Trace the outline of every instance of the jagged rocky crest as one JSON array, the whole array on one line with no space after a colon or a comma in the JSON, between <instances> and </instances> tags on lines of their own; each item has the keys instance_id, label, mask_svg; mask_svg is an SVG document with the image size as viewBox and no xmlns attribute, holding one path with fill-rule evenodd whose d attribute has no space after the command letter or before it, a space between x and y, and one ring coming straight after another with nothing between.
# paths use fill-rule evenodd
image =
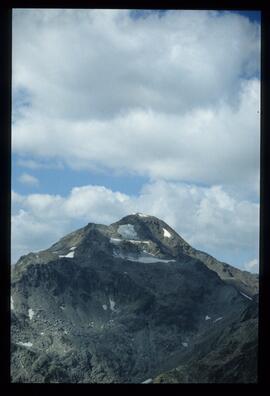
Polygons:
<instances>
[{"instance_id":1,"label":"jagged rocky crest","mask_svg":"<svg viewBox=\"0 0 270 396\"><path fill-rule=\"evenodd\" d=\"M47 250L29 254L20 258L12 271L11 317L12 321L11 370L13 382L115 383L170 382L256 382L257 334L258 276L235 268L193 248L168 225L155 217L138 213L124 217L119 221L108 226L91 223L61 239Z\"/></svg>"}]
</instances>

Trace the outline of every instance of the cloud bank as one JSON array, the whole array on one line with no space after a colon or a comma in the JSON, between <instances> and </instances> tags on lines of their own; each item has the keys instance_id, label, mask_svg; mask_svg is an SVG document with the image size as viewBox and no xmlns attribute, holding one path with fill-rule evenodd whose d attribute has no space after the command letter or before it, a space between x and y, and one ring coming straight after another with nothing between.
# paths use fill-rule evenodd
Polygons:
<instances>
[{"instance_id":1,"label":"cloud bank","mask_svg":"<svg viewBox=\"0 0 270 396\"><path fill-rule=\"evenodd\" d=\"M159 179L212 184L236 184L240 182L243 188L258 192L259 137L260 119L260 86L255 74L259 72L259 27L237 14L198 11L168 12L161 18L155 13L148 13L146 18L133 19L128 11L106 10L61 11L55 10L39 12L15 11L13 55L14 70L13 87L15 99L21 91L28 100L29 105L19 107L19 112L14 111L13 138L13 152L36 157L63 160L66 165L76 169L105 170L116 173L126 172L147 176L153 180Z\"/></svg>"}]
</instances>

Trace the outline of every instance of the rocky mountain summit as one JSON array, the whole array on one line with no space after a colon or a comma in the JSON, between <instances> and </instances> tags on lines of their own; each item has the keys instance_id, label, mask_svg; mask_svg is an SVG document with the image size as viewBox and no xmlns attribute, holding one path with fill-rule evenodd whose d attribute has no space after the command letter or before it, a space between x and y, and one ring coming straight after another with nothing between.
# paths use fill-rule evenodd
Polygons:
<instances>
[{"instance_id":1,"label":"rocky mountain summit","mask_svg":"<svg viewBox=\"0 0 270 396\"><path fill-rule=\"evenodd\" d=\"M66 236L46 250L22 256L12 270L11 301L11 368L12 382L118 383L202 382L256 382L258 295L258 276L235 268L193 248L168 225L155 217L137 213L125 217L109 226L92 223Z\"/></svg>"}]
</instances>

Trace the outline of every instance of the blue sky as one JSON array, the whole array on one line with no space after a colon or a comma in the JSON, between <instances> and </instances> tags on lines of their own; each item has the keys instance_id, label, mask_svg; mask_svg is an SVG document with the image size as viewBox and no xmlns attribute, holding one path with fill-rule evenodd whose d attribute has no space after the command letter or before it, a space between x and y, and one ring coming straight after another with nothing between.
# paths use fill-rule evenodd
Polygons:
<instances>
[{"instance_id":1,"label":"blue sky","mask_svg":"<svg viewBox=\"0 0 270 396\"><path fill-rule=\"evenodd\" d=\"M12 172L13 186L14 190L21 194L28 194L29 191L47 194L54 194L67 195L74 186L82 186L90 184L99 185L105 185L115 192L120 191L127 194L137 195L141 188L147 181L147 177L132 175L115 175L103 172L95 172L87 170L74 170L60 163L52 166L49 161L43 162L43 168L33 169L29 172L29 164L24 165L23 159L14 153L12 160ZM29 186L29 184L20 182L20 177L22 172L31 173L31 175L39 180L38 186Z\"/></svg>"},{"instance_id":2,"label":"blue sky","mask_svg":"<svg viewBox=\"0 0 270 396\"><path fill-rule=\"evenodd\" d=\"M12 255L15 262L21 254L46 248L66 233L93 221L108 224L131 212L141 211L162 218L192 245L236 266L253 271L257 269L258 259L259 163L260 12L168 11L162 13L95 10L14 10L13 25L13 74L12 175L13 204L12 225Z\"/></svg>"},{"instance_id":3,"label":"blue sky","mask_svg":"<svg viewBox=\"0 0 270 396\"><path fill-rule=\"evenodd\" d=\"M224 12L232 12L248 18L251 22L255 22L253 21L260 23L261 21L261 13L260 11L250 10L238 10L232 11L224 10ZM131 13L132 17L136 18L134 19L144 17L148 13L154 11L136 10L132 10ZM158 10L154 12L157 12L160 17L162 17L168 11L164 10ZM218 11L220 12L221 15L222 13L222 11Z\"/></svg>"},{"instance_id":4,"label":"blue sky","mask_svg":"<svg viewBox=\"0 0 270 396\"><path fill-rule=\"evenodd\" d=\"M256 22L261 23L261 12L259 11L248 10L244 11L236 11L234 12L242 16L246 17L252 22Z\"/></svg>"}]
</instances>

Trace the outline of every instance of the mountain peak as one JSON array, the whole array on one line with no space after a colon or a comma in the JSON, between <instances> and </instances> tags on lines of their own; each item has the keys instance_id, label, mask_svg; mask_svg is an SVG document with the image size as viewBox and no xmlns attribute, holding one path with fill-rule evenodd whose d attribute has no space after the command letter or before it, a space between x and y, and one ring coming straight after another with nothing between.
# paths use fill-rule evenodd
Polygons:
<instances>
[{"instance_id":1,"label":"mountain peak","mask_svg":"<svg viewBox=\"0 0 270 396\"><path fill-rule=\"evenodd\" d=\"M141 218L146 218L155 217L144 213L138 212L136 213L132 213L131 215L137 216Z\"/></svg>"},{"instance_id":2,"label":"mountain peak","mask_svg":"<svg viewBox=\"0 0 270 396\"><path fill-rule=\"evenodd\" d=\"M152 215L136 212L127 215L115 222L107 226L101 224L89 223L84 227L70 233L62 238L47 249L38 252L26 254L19 259L14 269L17 275L24 271L28 266L44 264L61 260L70 260L74 259L78 264L88 260L92 257L100 255L105 256L109 259L113 257L114 260L123 259L128 261L147 262L162 262L184 261L190 258L194 258L199 260L204 263L207 267L218 274L227 283L232 284L239 290L247 295L255 295L258 291L258 280L251 274L245 273L225 263L220 262L206 253L196 250L190 245L172 228L162 220Z\"/></svg>"},{"instance_id":3,"label":"mountain peak","mask_svg":"<svg viewBox=\"0 0 270 396\"><path fill-rule=\"evenodd\" d=\"M124 225L132 225L138 234L142 237L148 236L148 238L165 242L165 246L169 242L169 246L174 241L180 243L181 246L190 246L172 227L170 227L167 223L160 219L154 216L138 212L125 216L118 221L109 226L114 228Z\"/></svg>"},{"instance_id":4,"label":"mountain peak","mask_svg":"<svg viewBox=\"0 0 270 396\"><path fill-rule=\"evenodd\" d=\"M143 220L141 221L152 219L156 219L160 221L157 217L150 215L138 212L134 212L130 214L128 214L116 222L116 223L120 222L134 219L135 220Z\"/></svg>"}]
</instances>

